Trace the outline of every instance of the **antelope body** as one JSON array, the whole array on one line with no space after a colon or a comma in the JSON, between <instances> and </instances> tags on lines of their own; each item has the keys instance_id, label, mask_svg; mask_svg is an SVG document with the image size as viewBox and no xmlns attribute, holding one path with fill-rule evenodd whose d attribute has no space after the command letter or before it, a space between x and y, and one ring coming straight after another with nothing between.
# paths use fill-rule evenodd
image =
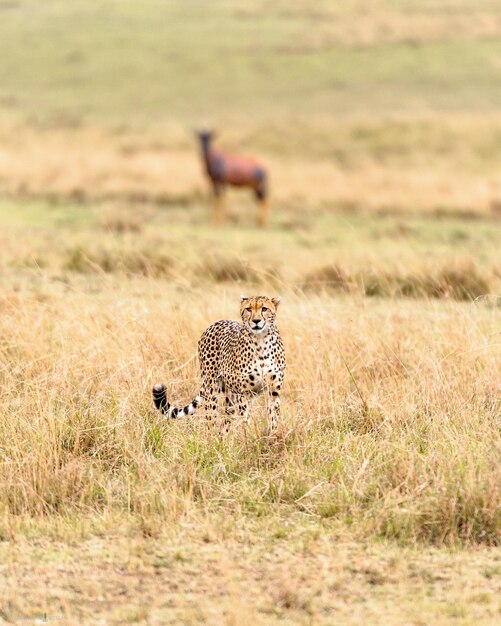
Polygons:
<instances>
[{"instance_id":1,"label":"antelope body","mask_svg":"<svg viewBox=\"0 0 501 626\"><path fill-rule=\"evenodd\" d=\"M211 182L214 196L214 211L213 218L215 223L219 225L225 223L226 217L222 200L225 187L229 185L237 187L247 187L253 190L260 206L259 221L260 226L266 227L268 223L267 184L267 171L257 160L244 156L228 154L213 148L211 143L215 134L211 131L199 131L198 135L200 142L205 170Z\"/></svg>"}]
</instances>

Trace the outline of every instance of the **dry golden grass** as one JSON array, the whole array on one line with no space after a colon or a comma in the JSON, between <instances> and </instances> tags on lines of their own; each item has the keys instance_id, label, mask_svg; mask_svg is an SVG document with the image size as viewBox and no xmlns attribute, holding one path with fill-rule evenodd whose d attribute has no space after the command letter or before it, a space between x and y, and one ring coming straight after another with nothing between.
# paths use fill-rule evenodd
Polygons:
<instances>
[{"instance_id":1,"label":"dry golden grass","mask_svg":"<svg viewBox=\"0 0 501 626\"><path fill-rule=\"evenodd\" d=\"M140 272L128 277L116 268L107 274L69 273L62 282L44 271L17 270L18 284L4 290L0 303L0 398L4 417L0 426L0 554L0 609L4 620L47 618L67 623L121 623L256 624L297 623L427 623L495 624L498 618L499 552L492 548L500 543L499 311L484 304L317 296L285 292L279 319L289 358L282 421L276 437L268 437L263 408L257 401L250 429L236 423L228 436L199 420L165 422L151 407L150 388L155 381L168 380L171 398L184 402L198 390L195 341L209 322L234 315L239 291L233 282L189 287L177 280L152 278Z\"/></svg>"},{"instance_id":2,"label":"dry golden grass","mask_svg":"<svg viewBox=\"0 0 501 626\"><path fill-rule=\"evenodd\" d=\"M151 524L157 519L173 523L193 511L227 510L229 515L264 514L275 509L278 515L294 510L344 521L366 534L396 538L407 543L422 540L438 543L496 543L499 539L499 337L495 322L498 311L480 306L409 304L389 309L383 303L370 307L365 303L286 295L280 322L290 359L282 425L276 438L267 439L257 406L254 424L248 431L237 424L228 438L198 420L166 423L151 409L150 388L155 381L168 380L170 395L183 401L197 391L198 379L194 357L196 339L209 322L233 313L237 290L193 290L180 297L177 290L162 283L131 284L105 290L93 298L70 288L65 294L41 297L7 294L2 299L2 405L9 418L2 423L1 440L3 456L0 496L8 521L9 515L100 514L115 511L142 516Z\"/></svg>"}]
</instances>

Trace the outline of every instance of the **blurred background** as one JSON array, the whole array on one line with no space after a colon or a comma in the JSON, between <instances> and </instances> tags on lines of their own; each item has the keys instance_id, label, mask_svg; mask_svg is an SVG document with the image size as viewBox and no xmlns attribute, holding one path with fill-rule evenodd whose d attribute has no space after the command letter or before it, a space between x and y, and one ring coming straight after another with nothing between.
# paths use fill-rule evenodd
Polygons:
<instances>
[{"instance_id":1,"label":"blurred background","mask_svg":"<svg viewBox=\"0 0 501 626\"><path fill-rule=\"evenodd\" d=\"M421 0L319 1L134 0L0 0L0 213L3 223L22 229L24 246L16 243L15 257L23 263L91 271L96 265L105 271L124 266L127 272L171 273L178 257L187 260L186 236L203 245L211 276L221 268L221 278L251 279L259 271L299 285L329 284L379 294L387 289L381 283L367 289L356 272L368 267L405 275L417 272L420 285L437 263L484 281L477 290L468 284L465 289L475 295L494 289L499 277L494 255L501 211L501 4L495 0ZM269 168L271 225L268 236L256 230L258 209L250 192L230 191L227 201L230 225L218 231L210 226L211 198L193 129L202 125L218 129L217 147L256 157ZM125 234L149 251L130 261L126 247L112 237ZM27 243L26 223L44 229L44 239ZM54 259L54 239L60 240L61 228L66 228L64 250ZM412 295L414 287L395 284L388 291ZM276 247L297 253L284 262ZM169 254L152 257L154 249L168 249ZM438 289L432 285L423 290L433 296ZM432 269L421 267L431 257ZM234 260L221 261L222 252Z\"/></svg>"},{"instance_id":2,"label":"blurred background","mask_svg":"<svg viewBox=\"0 0 501 626\"><path fill-rule=\"evenodd\" d=\"M491 625L499 623L500 468L501 138L501 0L0 0L0 410L0 621L125 624L380 624ZM265 401L254 403L249 429L236 424L224 439L216 422L162 420L152 404L151 386L165 381L172 404L184 406L200 388L196 342L208 325L221 318L237 318L241 293L283 296L277 318L288 356L279 433L269 438ZM255 158L267 167L270 179L270 225L258 227L259 205L249 189L228 189L226 225L213 225L211 194L194 129L216 128L215 148Z\"/></svg>"}]
</instances>

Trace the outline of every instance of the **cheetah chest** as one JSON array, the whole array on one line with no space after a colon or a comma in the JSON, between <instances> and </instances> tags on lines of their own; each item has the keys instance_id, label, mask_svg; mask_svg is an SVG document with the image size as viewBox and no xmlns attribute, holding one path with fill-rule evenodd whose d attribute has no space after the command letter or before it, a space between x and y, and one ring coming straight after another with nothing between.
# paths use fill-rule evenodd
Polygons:
<instances>
[{"instance_id":1,"label":"cheetah chest","mask_svg":"<svg viewBox=\"0 0 501 626\"><path fill-rule=\"evenodd\" d=\"M276 378L280 371L280 364L276 352L271 343L263 342L247 352L247 358L245 362L241 363L240 375L238 377L238 385L241 391L254 394L261 393L268 384L272 378Z\"/></svg>"}]
</instances>

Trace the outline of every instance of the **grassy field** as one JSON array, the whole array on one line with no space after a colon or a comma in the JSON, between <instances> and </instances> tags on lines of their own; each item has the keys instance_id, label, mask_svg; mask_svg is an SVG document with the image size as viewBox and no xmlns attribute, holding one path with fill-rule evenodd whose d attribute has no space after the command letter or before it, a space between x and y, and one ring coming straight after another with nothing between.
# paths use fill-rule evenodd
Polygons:
<instances>
[{"instance_id":1,"label":"grassy field","mask_svg":"<svg viewBox=\"0 0 501 626\"><path fill-rule=\"evenodd\" d=\"M223 231L200 225L193 234L194 215L203 224L207 207L178 208L57 205L5 201L0 208L2 287L1 343L2 463L0 467L2 615L5 620L49 618L66 621L164 623L361 623L427 623L432 614L438 623L493 624L499 619L499 445L499 289L499 222L389 216L317 215L314 225L292 211L265 233L253 227L253 216L239 217ZM248 430L237 424L228 436L200 421L165 423L152 408L149 388L159 380L168 381L172 398L184 403L198 388L195 342L204 328L217 318L235 317L240 291L282 294L280 323L289 357L283 421L276 437L269 438L260 402L253 407L254 421Z\"/></svg>"},{"instance_id":2,"label":"grassy field","mask_svg":"<svg viewBox=\"0 0 501 626\"><path fill-rule=\"evenodd\" d=\"M501 258L501 5L493 0L374 0L367 2L120 1L0 0L0 575L0 623L176 624L423 625L497 625L501 614L501 437L500 336ZM164 380L173 401L183 404L199 390L196 342L204 329L217 319L237 317L240 293L283 296L278 316L288 359L282 421L275 437L268 434L264 406L257 400L248 429L236 423L228 435L202 421L164 422L151 405L151 385ZM271 228L257 230L257 207L245 193L228 193L229 225L215 230L192 131L201 122L219 127L221 145L259 155L271 171Z\"/></svg>"}]
</instances>

